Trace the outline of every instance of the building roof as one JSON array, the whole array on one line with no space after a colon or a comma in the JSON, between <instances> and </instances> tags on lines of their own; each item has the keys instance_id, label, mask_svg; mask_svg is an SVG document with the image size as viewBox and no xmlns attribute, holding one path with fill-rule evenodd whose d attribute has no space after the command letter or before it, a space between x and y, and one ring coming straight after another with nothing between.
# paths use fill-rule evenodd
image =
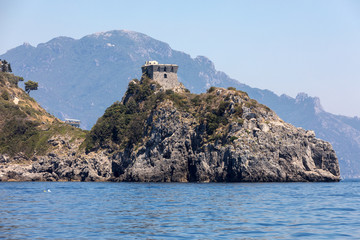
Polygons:
<instances>
[{"instance_id":1,"label":"building roof","mask_svg":"<svg viewBox=\"0 0 360 240\"><path fill-rule=\"evenodd\" d=\"M156 61L146 61L145 64L145 66L152 65L156 65L160 64Z\"/></svg>"},{"instance_id":2,"label":"building roof","mask_svg":"<svg viewBox=\"0 0 360 240\"><path fill-rule=\"evenodd\" d=\"M178 66L175 64L160 64L156 61L146 61L144 65L145 66L150 66L154 65L161 66Z\"/></svg>"},{"instance_id":3,"label":"building roof","mask_svg":"<svg viewBox=\"0 0 360 240\"><path fill-rule=\"evenodd\" d=\"M66 118L65 121L72 122L80 122L80 120L74 119L70 119Z\"/></svg>"}]
</instances>

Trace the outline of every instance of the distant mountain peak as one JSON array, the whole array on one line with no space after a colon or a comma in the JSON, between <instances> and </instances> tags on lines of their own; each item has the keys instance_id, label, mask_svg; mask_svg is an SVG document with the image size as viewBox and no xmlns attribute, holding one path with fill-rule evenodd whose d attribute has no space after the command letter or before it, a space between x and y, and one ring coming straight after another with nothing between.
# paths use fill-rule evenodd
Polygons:
<instances>
[{"instance_id":1,"label":"distant mountain peak","mask_svg":"<svg viewBox=\"0 0 360 240\"><path fill-rule=\"evenodd\" d=\"M205 56L200 56L202 55L198 56L195 58L195 62L196 61L200 63L210 67L210 68L215 69L214 63L208 58Z\"/></svg>"},{"instance_id":2,"label":"distant mountain peak","mask_svg":"<svg viewBox=\"0 0 360 240\"><path fill-rule=\"evenodd\" d=\"M110 31L93 33L84 37L101 38L105 39L112 38L118 36L122 36L136 41L142 39L152 39L152 38L142 33L137 32L128 30L112 30Z\"/></svg>"},{"instance_id":3,"label":"distant mountain peak","mask_svg":"<svg viewBox=\"0 0 360 240\"><path fill-rule=\"evenodd\" d=\"M299 92L301 93L298 93L295 99L297 103L300 102L302 102L308 99L309 97L309 95L308 94L304 92Z\"/></svg>"},{"instance_id":4,"label":"distant mountain peak","mask_svg":"<svg viewBox=\"0 0 360 240\"><path fill-rule=\"evenodd\" d=\"M302 93L298 93L295 99L296 104L304 104L311 105L313 108L316 114L323 112L324 112L324 110L322 106L319 98L317 97L312 97L307 94L308 93L300 92Z\"/></svg>"},{"instance_id":5,"label":"distant mountain peak","mask_svg":"<svg viewBox=\"0 0 360 240\"><path fill-rule=\"evenodd\" d=\"M27 46L26 47L28 46L33 47L29 42L25 42L24 41L23 46Z\"/></svg>"},{"instance_id":6,"label":"distant mountain peak","mask_svg":"<svg viewBox=\"0 0 360 240\"><path fill-rule=\"evenodd\" d=\"M41 43L37 45L37 48L45 47L50 48L62 48L60 47L68 45L72 43L77 40L73 38L62 36L54 38L49 41L45 43Z\"/></svg>"}]
</instances>

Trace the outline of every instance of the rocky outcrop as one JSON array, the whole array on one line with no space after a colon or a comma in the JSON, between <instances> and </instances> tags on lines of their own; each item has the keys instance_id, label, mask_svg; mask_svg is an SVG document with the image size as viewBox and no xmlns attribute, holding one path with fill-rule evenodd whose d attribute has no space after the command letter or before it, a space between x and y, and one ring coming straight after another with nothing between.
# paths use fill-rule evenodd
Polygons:
<instances>
[{"instance_id":1,"label":"rocky outcrop","mask_svg":"<svg viewBox=\"0 0 360 240\"><path fill-rule=\"evenodd\" d=\"M46 156L36 157L29 160L20 155L16 157L13 161L21 159L20 164L9 164L9 157L5 155L0 156L0 181L129 181L152 182L263 182L306 181L340 181L339 167L336 156L330 144L316 138L314 132L296 128L287 123L272 121L267 123L261 122L256 118L251 118L244 120L243 124L232 123L229 129L229 135L234 136L232 144L223 145L220 140L209 143L202 143L202 126L196 126L196 120L186 113L178 111L175 107L170 104L161 107L151 116L148 123L152 128L148 135L148 140L135 151L124 150L113 155L104 150L87 154L79 154L70 151L66 154L50 153ZM60 139L58 144L66 146L70 143Z\"/></svg>"},{"instance_id":2,"label":"rocky outcrop","mask_svg":"<svg viewBox=\"0 0 360 240\"><path fill-rule=\"evenodd\" d=\"M315 181L338 181L340 176L337 158L330 144L316 138L314 132L296 128L289 124L283 122L272 113L268 123L257 114L249 114L242 124L238 123L231 123L226 138L234 139L231 143L223 145L220 140L210 143L202 143L202 126L196 125L196 121L189 113L180 112L170 104L166 104L158 109L150 118L151 131L148 135L148 140L135 152L126 151L117 153L112 160L114 180L125 181L186 182L190 181L211 182L232 182L245 181L250 182Z\"/></svg>"},{"instance_id":3,"label":"rocky outcrop","mask_svg":"<svg viewBox=\"0 0 360 240\"><path fill-rule=\"evenodd\" d=\"M28 158L21 153L11 159L8 155L0 155L0 181L106 181L110 179L112 175L111 166L111 162L108 156L101 152L88 154L79 154L78 149L81 143L82 142L71 142L71 139L61 136L57 136L48 140L48 144L52 146L52 151L45 156L35 156L31 158Z\"/></svg>"},{"instance_id":4,"label":"rocky outcrop","mask_svg":"<svg viewBox=\"0 0 360 240\"><path fill-rule=\"evenodd\" d=\"M141 138L138 142L116 151L112 156L112 181L168 182L187 182L191 181L206 182L237 182L241 181L252 182L313 181L340 181L340 176L338 160L334 151L329 143L316 138L314 131L306 131L284 122L270 109L249 98L246 93L232 89L214 88L207 93L195 96L191 94L179 94L169 93L169 97L161 101L153 101L157 103L141 126ZM132 98L140 98L132 91L124 96L121 106L125 108ZM138 106L149 104L145 101ZM102 122L106 122L106 118L102 118ZM152 94L162 94L156 91ZM139 107L138 111L144 114ZM110 114L106 112L107 118Z\"/></svg>"},{"instance_id":5,"label":"rocky outcrop","mask_svg":"<svg viewBox=\"0 0 360 240\"><path fill-rule=\"evenodd\" d=\"M0 154L0 181L129 181L152 182L273 182L296 181L340 181L338 160L332 146L327 142L316 138L314 132L301 129L284 122L269 108L249 98L246 93L234 89L210 88L208 93L198 95L185 92L163 91L148 78L130 84L126 94L121 102L117 102L109 107L85 139L65 134L57 134L47 140L48 151L45 155L35 154L31 157L21 153L11 157L6 154Z\"/></svg>"}]
</instances>

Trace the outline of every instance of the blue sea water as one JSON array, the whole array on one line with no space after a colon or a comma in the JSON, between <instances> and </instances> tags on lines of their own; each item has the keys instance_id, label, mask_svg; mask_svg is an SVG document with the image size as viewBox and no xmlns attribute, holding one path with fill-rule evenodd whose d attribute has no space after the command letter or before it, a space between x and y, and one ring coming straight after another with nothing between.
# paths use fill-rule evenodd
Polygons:
<instances>
[{"instance_id":1,"label":"blue sea water","mask_svg":"<svg viewBox=\"0 0 360 240\"><path fill-rule=\"evenodd\" d=\"M143 183L89 183L67 182L16 182L0 183L0 239L360 239L360 181L343 181L339 183Z\"/></svg>"}]
</instances>

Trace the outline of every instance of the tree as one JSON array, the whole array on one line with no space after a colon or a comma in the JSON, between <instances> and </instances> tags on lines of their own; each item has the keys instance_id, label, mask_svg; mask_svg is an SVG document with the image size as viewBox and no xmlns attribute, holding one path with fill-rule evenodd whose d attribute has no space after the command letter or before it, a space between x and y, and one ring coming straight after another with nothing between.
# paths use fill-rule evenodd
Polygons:
<instances>
[{"instance_id":1,"label":"tree","mask_svg":"<svg viewBox=\"0 0 360 240\"><path fill-rule=\"evenodd\" d=\"M11 66L10 63L9 64L6 60L2 60L4 61L1 61L1 71L4 72L12 72Z\"/></svg>"},{"instance_id":2,"label":"tree","mask_svg":"<svg viewBox=\"0 0 360 240\"><path fill-rule=\"evenodd\" d=\"M29 94L31 90L37 90L38 88L38 82L35 82L30 80L26 82L25 83L25 91Z\"/></svg>"},{"instance_id":3,"label":"tree","mask_svg":"<svg viewBox=\"0 0 360 240\"><path fill-rule=\"evenodd\" d=\"M3 72L7 72L7 64L3 63L1 67L1 71Z\"/></svg>"}]
</instances>

